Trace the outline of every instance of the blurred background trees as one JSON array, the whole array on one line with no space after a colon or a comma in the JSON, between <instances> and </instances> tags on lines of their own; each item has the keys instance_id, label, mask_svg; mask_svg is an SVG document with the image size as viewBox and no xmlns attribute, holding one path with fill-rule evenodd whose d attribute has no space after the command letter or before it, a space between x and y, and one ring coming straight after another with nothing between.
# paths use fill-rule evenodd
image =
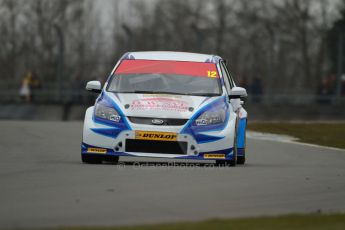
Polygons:
<instances>
[{"instance_id":1,"label":"blurred background trees","mask_svg":"<svg viewBox=\"0 0 345 230\"><path fill-rule=\"evenodd\" d=\"M152 0L148 1L132 0L104 0L100 1L84 0L0 0L0 80L1 88L17 88L25 72L33 71L45 87L55 89L59 86L58 82L65 84L76 80L105 79L118 58L127 51L161 50L184 51L217 54L227 59L230 68L240 84L251 90L254 81L261 83L265 94L318 94L324 82L335 85L339 62L339 34L345 33L345 0L339 0L201 0Z\"/></svg>"}]
</instances>

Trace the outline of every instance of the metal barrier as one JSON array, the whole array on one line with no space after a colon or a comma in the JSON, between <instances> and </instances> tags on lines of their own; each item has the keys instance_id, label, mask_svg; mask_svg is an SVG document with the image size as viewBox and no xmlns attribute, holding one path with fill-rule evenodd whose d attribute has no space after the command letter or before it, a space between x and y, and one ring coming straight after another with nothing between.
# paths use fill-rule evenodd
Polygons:
<instances>
[{"instance_id":1,"label":"metal barrier","mask_svg":"<svg viewBox=\"0 0 345 230\"><path fill-rule=\"evenodd\" d=\"M31 103L40 104L64 104L68 103L79 104L87 104L94 103L96 96L94 93L91 93L84 90L64 90L61 95L57 94L55 90L33 90ZM13 103L19 103L23 102L19 94L19 90L0 90L0 103L4 104Z\"/></svg>"},{"instance_id":2,"label":"metal barrier","mask_svg":"<svg viewBox=\"0 0 345 230\"><path fill-rule=\"evenodd\" d=\"M345 105L345 97L327 96L310 95L286 94L275 94L273 95L249 95L245 102L247 104L279 105L315 105L320 104L341 105ZM32 103L43 104L64 104L68 103L84 105L87 104L93 104L95 99L97 95L93 93L82 90L66 90L62 91L61 95L57 94L55 90L46 90L41 89L37 90L33 90L32 97ZM19 90L6 90L2 89L4 90L0 90L0 104L21 103L22 101L19 94Z\"/></svg>"}]
</instances>

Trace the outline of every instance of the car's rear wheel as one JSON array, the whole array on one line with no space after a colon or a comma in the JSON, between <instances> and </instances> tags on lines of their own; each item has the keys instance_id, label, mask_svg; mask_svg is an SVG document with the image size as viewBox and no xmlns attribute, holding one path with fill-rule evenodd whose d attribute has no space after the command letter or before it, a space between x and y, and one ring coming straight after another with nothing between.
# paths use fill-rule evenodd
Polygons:
<instances>
[{"instance_id":1,"label":"car's rear wheel","mask_svg":"<svg viewBox=\"0 0 345 230\"><path fill-rule=\"evenodd\" d=\"M82 161L83 163L94 164L101 164L103 160L103 156L98 155L86 154L81 154Z\"/></svg>"}]
</instances>

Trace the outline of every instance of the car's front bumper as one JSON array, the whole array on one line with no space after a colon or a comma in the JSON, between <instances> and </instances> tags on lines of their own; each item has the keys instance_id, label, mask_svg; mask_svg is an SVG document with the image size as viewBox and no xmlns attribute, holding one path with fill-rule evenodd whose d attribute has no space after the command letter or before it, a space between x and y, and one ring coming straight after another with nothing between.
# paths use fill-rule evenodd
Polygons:
<instances>
[{"instance_id":1,"label":"car's front bumper","mask_svg":"<svg viewBox=\"0 0 345 230\"><path fill-rule=\"evenodd\" d=\"M226 149L214 151L202 152L196 154L190 155L185 154L181 155L175 154L153 153L132 152L118 151L113 150L115 149L89 145L82 142L82 154L90 154L94 155L97 154L102 155L117 156L140 157L146 157L163 158L180 159L203 160L231 160L233 157L233 148Z\"/></svg>"},{"instance_id":2,"label":"car's front bumper","mask_svg":"<svg viewBox=\"0 0 345 230\"><path fill-rule=\"evenodd\" d=\"M84 123L83 138L81 149L81 154L96 154L116 156L149 157L169 158L180 159L209 160L231 160L233 156L234 131L235 127L235 119L230 118L225 129L204 133L203 135L207 139L199 140L192 135L187 133L181 133L183 127L173 126L158 126L131 124L131 130L117 130L110 126L96 122L93 118L93 106L87 110ZM176 143L184 143L184 150L181 152L177 151L177 153L164 149L160 152L150 146L147 147L145 152L141 152L139 148L131 147L136 151L128 151L127 140L137 140L136 133L137 130L155 132L168 132L176 134ZM146 142L145 141L141 142L148 145L156 145L154 139ZM174 146L171 142L171 145L168 140L166 146ZM146 150L151 148L155 151L149 152ZM160 146L165 146L163 142Z\"/></svg>"}]
</instances>

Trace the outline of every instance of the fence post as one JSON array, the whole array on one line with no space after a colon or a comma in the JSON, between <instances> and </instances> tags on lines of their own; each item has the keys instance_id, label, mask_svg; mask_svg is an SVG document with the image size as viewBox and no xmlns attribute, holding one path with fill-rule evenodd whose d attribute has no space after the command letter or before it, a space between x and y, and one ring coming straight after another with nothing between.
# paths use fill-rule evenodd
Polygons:
<instances>
[{"instance_id":1,"label":"fence post","mask_svg":"<svg viewBox=\"0 0 345 230\"><path fill-rule=\"evenodd\" d=\"M57 79L57 85L56 98L57 102L61 102L62 96L62 80L64 72L64 38L63 33L60 27L60 26L55 23L54 26L54 27L56 30L59 41L59 51L58 60Z\"/></svg>"},{"instance_id":2,"label":"fence post","mask_svg":"<svg viewBox=\"0 0 345 230\"><path fill-rule=\"evenodd\" d=\"M344 44L343 46L344 40L344 35L342 30L340 29L338 29L338 37L337 52L338 50L337 57L337 70L336 89L336 102L337 104L341 103L342 91L342 82L343 66L343 60Z\"/></svg>"}]
</instances>

